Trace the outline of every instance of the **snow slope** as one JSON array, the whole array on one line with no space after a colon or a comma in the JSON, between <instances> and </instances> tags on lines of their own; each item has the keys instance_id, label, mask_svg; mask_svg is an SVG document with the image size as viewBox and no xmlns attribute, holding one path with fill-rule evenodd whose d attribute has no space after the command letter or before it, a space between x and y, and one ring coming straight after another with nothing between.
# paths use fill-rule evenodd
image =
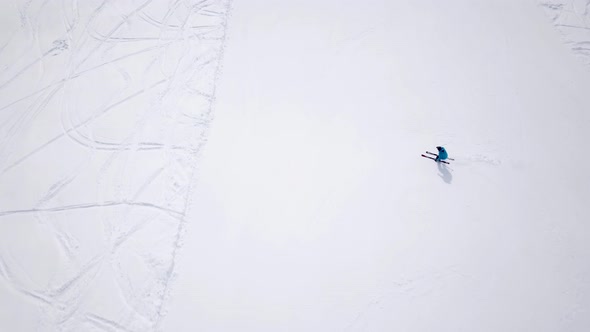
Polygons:
<instances>
[{"instance_id":1,"label":"snow slope","mask_svg":"<svg viewBox=\"0 0 590 332\"><path fill-rule=\"evenodd\" d=\"M589 38L587 29L565 30L563 24L584 27L588 15L583 1L434 1L262 1L22 1L3 6L0 51L0 330L19 331L584 331L590 328L590 235L589 220L590 177L584 167L590 159L582 150L589 136L590 74L582 49ZM455 161L445 166L420 157L421 153L443 143Z\"/></svg>"},{"instance_id":2,"label":"snow slope","mask_svg":"<svg viewBox=\"0 0 590 332\"><path fill-rule=\"evenodd\" d=\"M204 330L209 331L584 331L590 327L588 203L590 179L584 165L590 160L582 149L587 137L590 78L586 67L566 48L538 3L526 1L372 1L368 3L327 1L299 1L288 4L263 1L235 2L215 121L201 166L200 179L193 208L185 246L179 262L180 271L165 326L174 331ZM419 157L420 152L444 143L456 161L447 167Z\"/></svg>"}]
</instances>

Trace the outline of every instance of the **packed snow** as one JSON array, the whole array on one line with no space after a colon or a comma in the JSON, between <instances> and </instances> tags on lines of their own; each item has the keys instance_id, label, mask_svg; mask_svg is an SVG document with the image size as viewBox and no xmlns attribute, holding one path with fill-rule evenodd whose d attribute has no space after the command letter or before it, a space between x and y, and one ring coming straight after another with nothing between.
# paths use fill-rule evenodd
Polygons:
<instances>
[{"instance_id":1,"label":"packed snow","mask_svg":"<svg viewBox=\"0 0 590 332\"><path fill-rule=\"evenodd\" d=\"M4 2L0 13L0 331L586 331L590 329L590 178L585 148L590 136L590 0L480 0L370 1L164 0L18 0ZM444 145L454 160L445 165L419 156Z\"/></svg>"}]
</instances>

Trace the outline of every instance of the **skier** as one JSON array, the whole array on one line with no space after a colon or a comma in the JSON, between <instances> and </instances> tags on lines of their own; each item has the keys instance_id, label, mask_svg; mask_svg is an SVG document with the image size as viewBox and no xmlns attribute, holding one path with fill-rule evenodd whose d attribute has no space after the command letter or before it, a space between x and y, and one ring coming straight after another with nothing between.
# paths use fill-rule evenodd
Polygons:
<instances>
[{"instance_id":1,"label":"skier","mask_svg":"<svg viewBox=\"0 0 590 332\"><path fill-rule=\"evenodd\" d=\"M436 158L435 161L440 162L438 161L442 161L448 158L448 154L445 148L441 146L438 146L436 147L439 153Z\"/></svg>"},{"instance_id":2,"label":"skier","mask_svg":"<svg viewBox=\"0 0 590 332\"><path fill-rule=\"evenodd\" d=\"M436 162L441 163L449 164L450 163L446 160L455 160L453 159L448 157L448 153L445 148L441 146L437 146L438 154L432 152L426 151L425 154L421 154L422 157L430 159Z\"/></svg>"}]
</instances>

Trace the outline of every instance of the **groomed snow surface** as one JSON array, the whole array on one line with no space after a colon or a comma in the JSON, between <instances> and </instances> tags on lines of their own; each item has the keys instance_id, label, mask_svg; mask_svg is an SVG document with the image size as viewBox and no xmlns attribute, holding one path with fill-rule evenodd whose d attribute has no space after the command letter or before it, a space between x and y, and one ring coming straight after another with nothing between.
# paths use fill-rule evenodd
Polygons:
<instances>
[{"instance_id":1,"label":"groomed snow surface","mask_svg":"<svg viewBox=\"0 0 590 332\"><path fill-rule=\"evenodd\" d=\"M20 0L3 2L0 12L0 315L0 331L590 331L590 155L587 151L590 134L590 0L483 0L365 1L319 0L276 1L262 0ZM419 156L443 144L455 160L445 166Z\"/></svg>"}]
</instances>

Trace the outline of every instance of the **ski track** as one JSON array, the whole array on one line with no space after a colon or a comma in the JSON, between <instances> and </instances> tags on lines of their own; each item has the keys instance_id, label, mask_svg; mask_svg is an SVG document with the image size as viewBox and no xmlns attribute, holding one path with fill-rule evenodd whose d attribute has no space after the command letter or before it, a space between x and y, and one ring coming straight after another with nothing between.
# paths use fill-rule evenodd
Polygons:
<instances>
[{"instance_id":1,"label":"ski track","mask_svg":"<svg viewBox=\"0 0 590 332\"><path fill-rule=\"evenodd\" d=\"M469 282L470 277L463 274L459 271L456 266L451 266L438 270L432 271L408 278L399 280L392 281L391 285L383 292L375 296L359 310L352 320L342 330L347 331L365 330L372 320L371 316L384 309L386 302L388 307L392 307L392 303L400 303L396 305L403 305L403 303L412 302L420 298L437 292L451 282L458 279L462 282Z\"/></svg>"},{"instance_id":2,"label":"ski track","mask_svg":"<svg viewBox=\"0 0 590 332\"><path fill-rule=\"evenodd\" d=\"M182 245L197 170L198 156L207 139L207 132L212 117L216 83L220 73L231 0L177 0L166 5L152 0L138 2L94 1L62 1L22 0L12 7L20 19L0 45L0 193L2 198L0 205L0 281L35 317L27 317L29 330L52 331L154 331L160 329L176 270L176 259ZM9 230L16 227L41 238L30 238L32 245L17 245L9 241ZM38 261L47 261L44 267L35 266ZM11 323L0 321L0 327Z\"/></svg>"},{"instance_id":3,"label":"ski track","mask_svg":"<svg viewBox=\"0 0 590 332\"><path fill-rule=\"evenodd\" d=\"M574 53L579 56L586 65L590 65L590 0L576 1L552 0L539 0L539 4L549 16L554 26L559 32Z\"/></svg>"}]
</instances>

